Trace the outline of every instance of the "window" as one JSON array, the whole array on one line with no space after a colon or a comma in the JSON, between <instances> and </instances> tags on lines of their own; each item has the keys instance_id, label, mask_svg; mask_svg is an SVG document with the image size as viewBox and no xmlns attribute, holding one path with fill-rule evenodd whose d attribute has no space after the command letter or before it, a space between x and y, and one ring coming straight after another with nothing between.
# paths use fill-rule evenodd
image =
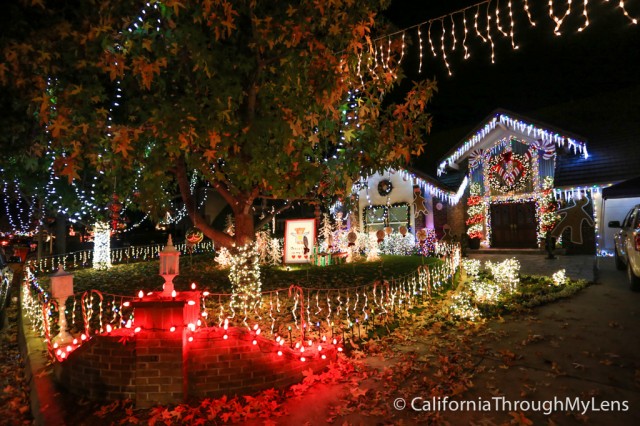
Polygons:
<instances>
[{"instance_id":1,"label":"window","mask_svg":"<svg viewBox=\"0 0 640 426\"><path fill-rule=\"evenodd\" d=\"M374 232L388 226L390 226L394 231L398 231L400 226L404 226L408 227L409 223L409 205L405 203L388 206L377 206L367 207L364 211L364 218L365 230L368 232Z\"/></svg>"}]
</instances>

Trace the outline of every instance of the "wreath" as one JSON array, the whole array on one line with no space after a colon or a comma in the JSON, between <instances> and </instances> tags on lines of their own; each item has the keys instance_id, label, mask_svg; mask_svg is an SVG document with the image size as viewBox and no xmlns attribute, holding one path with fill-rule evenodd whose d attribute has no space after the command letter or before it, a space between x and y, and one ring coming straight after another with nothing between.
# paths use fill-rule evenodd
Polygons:
<instances>
[{"instance_id":1,"label":"wreath","mask_svg":"<svg viewBox=\"0 0 640 426\"><path fill-rule=\"evenodd\" d=\"M382 196L386 196L390 194L393 188L393 187L392 183L388 180L384 180L380 181L378 185L378 193Z\"/></svg>"},{"instance_id":2,"label":"wreath","mask_svg":"<svg viewBox=\"0 0 640 426\"><path fill-rule=\"evenodd\" d=\"M503 193L519 191L525 187L530 169L529 162L529 153L522 155L516 154L509 150L505 150L504 152L491 158L488 165L489 173L489 183L492 189L496 190Z\"/></svg>"}]
</instances>

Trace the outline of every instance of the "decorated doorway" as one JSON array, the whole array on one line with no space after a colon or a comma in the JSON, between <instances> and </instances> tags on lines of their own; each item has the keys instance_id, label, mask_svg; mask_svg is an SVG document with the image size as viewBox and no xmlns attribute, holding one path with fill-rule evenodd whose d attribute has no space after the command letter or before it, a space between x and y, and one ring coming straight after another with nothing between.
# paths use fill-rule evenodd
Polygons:
<instances>
[{"instance_id":1,"label":"decorated doorway","mask_svg":"<svg viewBox=\"0 0 640 426\"><path fill-rule=\"evenodd\" d=\"M491 219L492 239L491 246L497 248L533 248L537 247L537 225L535 213L536 207L534 202L517 202L515 203L497 203L491 204Z\"/></svg>"}]
</instances>

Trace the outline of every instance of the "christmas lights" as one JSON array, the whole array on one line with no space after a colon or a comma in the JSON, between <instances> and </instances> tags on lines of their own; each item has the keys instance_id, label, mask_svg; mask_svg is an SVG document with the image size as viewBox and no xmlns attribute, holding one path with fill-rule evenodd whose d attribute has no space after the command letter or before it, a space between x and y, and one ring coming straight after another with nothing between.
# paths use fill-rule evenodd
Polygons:
<instances>
[{"instance_id":1,"label":"christmas lights","mask_svg":"<svg viewBox=\"0 0 640 426\"><path fill-rule=\"evenodd\" d=\"M518 46L515 41L515 21L513 17L513 7L512 0L508 0L507 6L509 17L509 26L508 33L502 25L500 18L500 4L499 0L492 4L492 0L485 0L441 16L401 29L390 34L380 35L368 43L369 55L374 59L368 62L368 69L373 78L379 78L375 71L378 66L378 55L380 55L380 64L384 70L392 68L388 65L392 62L390 46L393 37L401 38L402 49L397 53L401 56L397 63L401 62L405 55L404 40L409 31L416 30L419 47L418 73L422 72L423 65L422 28L427 25L427 38L433 58L440 57L448 74L452 76L445 40L448 36L451 40L450 53L455 52L457 43L456 36L456 19L461 19L463 28L464 37L462 44L464 52L463 58L467 59L470 55L468 51L467 38L468 34L466 18L466 10L476 10L473 15L475 35L482 43L489 43L491 63L495 63L495 50L494 35L500 35L509 38L512 49L517 50ZM564 13L558 13L552 0L548 0L548 16L556 26L552 29L556 36L561 35L560 29L571 12L572 0L566 0L567 4ZM588 7L589 0L583 0L582 14L585 22L576 30L581 33L589 26ZM635 25L638 21L628 13L624 0L619 0L616 5L630 22ZM522 8L527 16L530 26L536 26L529 7L528 0L521 0ZM481 14L486 22L484 34L480 27ZM438 29L440 38L440 47L436 48L433 38L438 37ZM361 80L364 78L361 73L360 61L358 61L357 72ZM491 24L495 15L495 25ZM444 25L447 21L451 25ZM609 0L604 1L609 4Z\"/></svg>"},{"instance_id":2,"label":"christmas lights","mask_svg":"<svg viewBox=\"0 0 640 426\"><path fill-rule=\"evenodd\" d=\"M437 172L439 176L446 172L447 166L455 163L476 146L485 140L491 131L495 129L499 124L510 130L515 131L535 140L540 140L534 146L538 148L544 147L544 151L549 151L551 148L549 144L559 147L564 147L573 152L582 154L584 158L588 158L588 153L586 143L572 138L555 133L547 129L540 128L532 124L529 124L517 119L512 118L504 114L498 114L493 117L473 136L458 147L455 152L440 163Z\"/></svg>"},{"instance_id":3,"label":"christmas lights","mask_svg":"<svg viewBox=\"0 0 640 426\"><path fill-rule=\"evenodd\" d=\"M110 246L111 230L109 224L106 222L96 222L94 225L94 258L93 265L94 269L107 269L111 267L111 253Z\"/></svg>"},{"instance_id":4,"label":"christmas lights","mask_svg":"<svg viewBox=\"0 0 640 426\"><path fill-rule=\"evenodd\" d=\"M494 280L501 288L505 293L511 293L515 291L520 281L519 280L520 263L515 257L510 259L507 259L501 262L493 262L489 261L485 262L485 266L490 272Z\"/></svg>"},{"instance_id":5,"label":"christmas lights","mask_svg":"<svg viewBox=\"0 0 640 426\"><path fill-rule=\"evenodd\" d=\"M565 285L568 281L568 279L566 275L566 271L565 269L561 269L552 275L552 281L555 286L560 286Z\"/></svg>"},{"instance_id":6,"label":"christmas lights","mask_svg":"<svg viewBox=\"0 0 640 426\"><path fill-rule=\"evenodd\" d=\"M466 224L468 226L467 233L469 238L482 240L484 237L483 227L484 223L484 207L482 204L483 200L481 194L480 184L474 182L470 187L470 195L467 201L469 207L467 211L468 217Z\"/></svg>"}]
</instances>

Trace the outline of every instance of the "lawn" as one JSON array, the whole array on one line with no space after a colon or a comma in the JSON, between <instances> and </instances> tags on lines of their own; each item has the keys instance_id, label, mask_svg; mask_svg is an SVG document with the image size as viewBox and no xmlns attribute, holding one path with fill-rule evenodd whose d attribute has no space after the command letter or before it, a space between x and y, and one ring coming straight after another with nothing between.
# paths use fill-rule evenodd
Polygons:
<instances>
[{"instance_id":1,"label":"lawn","mask_svg":"<svg viewBox=\"0 0 640 426\"><path fill-rule=\"evenodd\" d=\"M381 260L374 262L360 262L322 267L309 265L271 266L261 266L261 278L263 290L286 288L293 284L309 288L346 288L370 284L381 277L385 279L397 278L415 272L419 266L439 263L440 259L417 256L381 256ZM103 271L88 269L74 271L74 293L94 289L113 294L134 295L139 289L152 290L160 290L164 281L159 275L159 261L154 261L117 265ZM183 256L180 262L180 275L173 280L177 291L187 290L192 283L196 283L199 288L214 292L229 293L231 286L228 276L228 270L218 268L211 253L191 257ZM44 288L48 288L48 276L42 276L38 279Z\"/></svg>"}]
</instances>

